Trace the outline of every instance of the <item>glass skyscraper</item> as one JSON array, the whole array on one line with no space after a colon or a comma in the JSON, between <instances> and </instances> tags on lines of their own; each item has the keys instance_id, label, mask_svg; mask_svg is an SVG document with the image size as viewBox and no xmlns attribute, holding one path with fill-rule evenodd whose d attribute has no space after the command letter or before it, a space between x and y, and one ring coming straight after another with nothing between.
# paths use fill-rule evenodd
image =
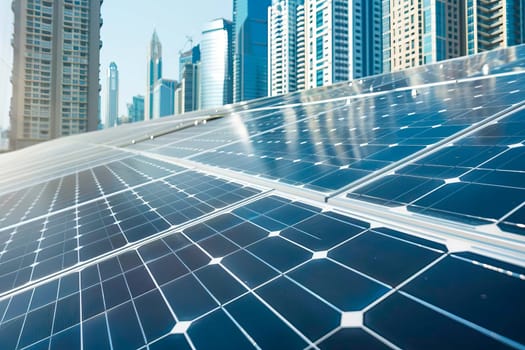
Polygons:
<instances>
[{"instance_id":1,"label":"glass skyscraper","mask_svg":"<svg viewBox=\"0 0 525 350\"><path fill-rule=\"evenodd\" d=\"M155 86L154 92L153 103L154 108L153 111L153 119L158 119L162 117L174 115L175 113L175 90L177 86L177 82L174 80L160 79Z\"/></svg>"},{"instance_id":2,"label":"glass skyscraper","mask_svg":"<svg viewBox=\"0 0 525 350\"><path fill-rule=\"evenodd\" d=\"M118 115L119 93L119 74L117 66L115 62L111 62L109 66L107 77L106 106L106 127L113 127L117 125Z\"/></svg>"},{"instance_id":3,"label":"glass skyscraper","mask_svg":"<svg viewBox=\"0 0 525 350\"><path fill-rule=\"evenodd\" d=\"M189 50L185 52L182 52L179 57L179 81L182 81L183 77L183 73L185 66L189 63L194 64L198 63L201 59L201 54L200 45L195 45L197 46L194 46Z\"/></svg>"},{"instance_id":4,"label":"glass skyscraper","mask_svg":"<svg viewBox=\"0 0 525 350\"><path fill-rule=\"evenodd\" d=\"M179 59L179 71L180 83L175 92L176 96L175 101L175 114L179 114L198 110L199 106L199 99L200 95L199 90L200 86L199 79L199 71L201 56L201 50L200 45L196 45L189 50L180 54Z\"/></svg>"},{"instance_id":5,"label":"glass skyscraper","mask_svg":"<svg viewBox=\"0 0 525 350\"><path fill-rule=\"evenodd\" d=\"M231 44L232 27L232 23L224 19L217 19L208 23L204 28L202 33L201 50L200 79L200 92L201 96L200 103L200 109L206 109L224 105L232 102L232 73L233 68Z\"/></svg>"},{"instance_id":6,"label":"glass skyscraper","mask_svg":"<svg viewBox=\"0 0 525 350\"><path fill-rule=\"evenodd\" d=\"M147 85L147 89L145 99L145 120L153 119L153 100L154 90L158 80L162 78L162 46L158 37L156 31L154 31L150 44L148 55Z\"/></svg>"},{"instance_id":7,"label":"glass skyscraper","mask_svg":"<svg viewBox=\"0 0 525 350\"><path fill-rule=\"evenodd\" d=\"M128 111L128 115L130 122L139 122L144 120L144 96L138 95L133 97L133 102L127 105Z\"/></svg>"},{"instance_id":8,"label":"glass skyscraper","mask_svg":"<svg viewBox=\"0 0 525 350\"><path fill-rule=\"evenodd\" d=\"M268 68L267 50L268 40L267 19L268 7L271 3L271 0L233 0L233 22L234 76L233 88L234 94L234 102L238 102L267 96L267 82Z\"/></svg>"},{"instance_id":9,"label":"glass skyscraper","mask_svg":"<svg viewBox=\"0 0 525 350\"><path fill-rule=\"evenodd\" d=\"M100 15L101 1L84 0L66 1L15 0L11 3L14 14L14 35L12 41L14 55L12 76L13 92L10 115L11 121L11 149L18 149L55 138L98 129L99 91L99 57L101 45L100 36L101 19Z\"/></svg>"}]
</instances>

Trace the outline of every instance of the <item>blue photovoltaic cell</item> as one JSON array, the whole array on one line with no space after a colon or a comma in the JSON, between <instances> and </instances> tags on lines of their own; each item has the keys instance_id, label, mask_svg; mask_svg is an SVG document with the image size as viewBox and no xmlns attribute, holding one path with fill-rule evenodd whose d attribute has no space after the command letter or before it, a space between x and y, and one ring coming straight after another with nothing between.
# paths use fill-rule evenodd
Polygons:
<instances>
[{"instance_id":1,"label":"blue photovoltaic cell","mask_svg":"<svg viewBox=\"0 0 525 350\"><path fill-rule=\"evenodd\" d=\"M223 348L231 346L269 348L285 346L290 349L301 349L314 345L322 349L338 348L347 344L358 344L367 348L390 348L389 343L401 348L422 347L436 348L468 346L472 344L494 348L505 348L523 342L519 320L524 310L519 301L525 290L525 269L473 254L450 254L439 244L385 228L368 229L369 224L339 213L320 211L315 207L271 195L178 232L155 240L141 247L84 267L81 271L59 277L0 301L0 334L7 349L44 344L83 344L84 348L140 348L147 345L154 349L169 346L188 347L190 343L200 349ZM324 224L338 231L349 225L361 229L359 233L347 237L342 241L328 241L322 253L266 229L235 214L248 212L270 216L277 208L305 208L310 215L298 217L293 226L305 229L311 226L311 235L317 230L309 221L322 215ZM361 321L345 325L345 315L360 314ZM241 237L243 231L250 239L240 244L228 237ZM391 288L403 281L407 282L397 291ZM513 308L505 308L509 300L513 301ZM31 330L38 324L38 331Z\"/></svg>"},{"instance_id":2,"label":"blue photovoltaic cell","mask_svg":"<svg viewBox=\"0 0 525 350\"><path fill-rule=\"evenodd\" d=\"M28 220L38 217L95 199L101 196L128 189L134 186L140 185L152 180L165 177L184 170L183 168L159 161L139 156L117 161L102 165L25 189L6 194L0 197L0 208L5 209L0 211L0 229Z\"/></svg>"},{"instance_id":3,"label":"blue photovoltaic cell","mask_svg":"<svg viewBox=\"0 0 525 350\"><path fill-rule=\"evenodd\" d=\"M348 197L394 207L399 206L407 206L408 210L424 214L463 222L476 225L485 224L496 224L504 231L523 235L525 222L524 212L525 198L525 130L522 126L525 122L525 112L522 110L487 126L453 144L397 170L395 175L390 175L349 193Z\"/></svg>"},{"instance_id":4,"label":"blue photovoltaic cell","mask_svg":"<svg viewBox=\"0 0 525 350\"><path fill-rule=\"evenodd\" d=\"M42 219L18 226L9 230L0 231L0 293L40 279L113 251L166 230L173 226L188 222L257 194L258 190L196 172L183 173L99 200Z\"/></svg>"},{"instance_id":5,"label":"blue photovoltaic cell","mask_svg":"<svg viewBox=\"0 0 525 350\"><path fill-rule=\"evenodd\" d=\"M343 105L344 101L338 105L327 105L321 113L311 110L310 106L285 112L287 125L191 157L195 161L266 178L327 193L333 192L443 140L521 101L519 94L511 93L517 87L508 83L513 77L504 77L492 79L454 84L422 90L420 95L415 96L408 90L367 97ZM509 92L502 92L493 88L494 84ZM302 118L302 110L307 112L308 118ZM464 98L475 95L474 99Z\"/></svg>"}]
</instances>

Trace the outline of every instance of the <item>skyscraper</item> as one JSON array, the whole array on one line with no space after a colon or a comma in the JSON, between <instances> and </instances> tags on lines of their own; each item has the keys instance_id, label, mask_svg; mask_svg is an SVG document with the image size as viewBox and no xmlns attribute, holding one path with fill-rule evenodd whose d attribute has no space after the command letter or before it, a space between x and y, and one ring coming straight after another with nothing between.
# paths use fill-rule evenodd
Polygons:
<instances>
[{"instance_id":1,"label":"skyscraper","mask_svg":"<svg viewBox=\"0 0 525 350\"><path fill-rule=\"evenodd\" d=\"M196 111L199 107L200 87L199 78L200 80L200 72L201 49L200 45L196 45L186 52L181 52L179 58L179 70L180 82L179 86L175 88L176 101L175 102L175 114L179 114L192 111Z\"/></svg>"},{"instance_id":2,"label":"skyscraper","mask_svg":"<svg viewBox=\"0 0 525 350\"><path fill-rule=\"evenodd\" d=\"M231 22L221 18L209 22L204 28L202 33L201 50L200 79L200 109L206 109L224 105L232 102L232 73L233 68L231 42L232 26Z\"/></svg>"},{"instance_id":3,"label":"skyscraper","mask_svg":"<svg viewBox=\"0 0 525 350\"><path fill-rule=\"evenodd\" d=\"M267 27L267 8L271 4L271 0L233 0L233 39L234 79L233 83L234 97L234 102L238 102L267 96L267 76L268 72L267 45L268 40Z\"/></svg>"},{"instance_id":4,"label":"skyscraper","mask_svg":"<svg viewBox=\"0 0 525 350\"><path fill-rule=\"evenodd\" d=\"M350 50L349 48L350 58L349 79L356 79L382 73L383 69L382 22L382 0L353 0L348 2L350 15Z\"/></svg>"},{"instance_id":5,"label":"skyscraper","mask_svg":"<svg viewBox=\"0 0 525 350\"><path fill-rule=\"evenodd\" d=\"M153 104L154 108L153 113L153 119L158 119L162 117L174 115L175 113L175 90L177 86L177 82L174 80L160 79L155 86L154 93L154 100Z\"/></svg>"},{"instance_id":6,"label":"skyscraper","mask_svg":"<svg viewBox=\"0 0 525 350\"><path fill-rule=\"evenodd\" d=\"M13 86L13 93L10 116L11 120L11 148L16 149L63 136L81 133L97 129L98 122L99 71L100 33L101 21L100 10L102 1L78 0L74 2L65 0L46 1L26 0L14 0L12 4L15 19L13 43L14 54L12 78Z\"/></svg>"},{"instance_id":7,"label":"skyscraper","mask_svg":"<svg viewBox=\"0 0 525 350\"><path fill-rule=\"evenodd\" d=\"M180 84L181 91L179 97L180 107L177 109L184 113L198 110L199 106L199 99L200 95L199 90L200 86L199 79L200 79L199 75L200 63L193 64L188 62L183 68L182 80Z\"/></svg>"},{"instance_id":8,"label":"skyscraper","mask_svg":"<svg viewBox=\"0 0 525 350\"><path fill-rule=\"evenodd\" d=\"M348 0L306 0L305 5L305 13L306 23L305 27L306 39L306 88L308 89L331 84L349 79L349 15Z\"/></svg>"},{"instance_id":9,"label":"skyscraper","mask_svg":"<svg viewBox=\"0 0 525 350\"><path fill-rule=\"evenodd\" d=\"M153 119L153 97L155 86L158 80L162 78L162 46L158 37L156 31L154 31L150 44L148 55L147 83L147 85L145 100L145 120Z\"/></svg>"},{"instance_id":10,"label":"skyscraper","mask_svg":"<svg viewBox=\"0 0 525 350\"><path fill-rule=\"evenodd\" d=\"M467 0L465 5L466 21L466 50L469 55L498 48L506 47L523 43L525 42L525 0L489 0L481 1Z\"/></svg>"},{"instance_id":11,"label":"skyscraper","mask_svg":"<svg viewBox=\"0 0 525 350\"><path fill-rule=\"evenodd\" d=\"M127 105L128 111L128 116L130 120L130 122L139 122L144 120L144 96L138 95L133 97L132 103L131 103Z\"/></svg>"},{"instance_id":12,"label":"skyscraper","mask_svg":"<svg viewBox=\"0 0 525 350\"><path fill-rule=\"evenodd\" d=\"M382 72L382 37L381 0L305 0L305 46L306 88L312 88L327 85L380 73Z\"/></svg>"},{"instance_id":13,"label":"skyscraper","mask_svg":"<svg viewBox=\"0 0 525 350\"><path fill-rule=\"evenodd\" d=\"M289 93L297 90L298 48L298 6L303 4L305 0L273 0L271 5L268 9L268 69L268 94L272 96ZM305 13L302 13L303 18ZM304 29L302 33L304 36Z\"/></svg>"},{"instance_id":14,"label":"skyscraper","mask_svg":"<svg viewBox=\"0 0 525 350\"><path fill-rule=\"evenodd\" d=\"M113 127L117 125L118 116L119 90L119 75L117 66L115 62L111 62L108 69L107 76L106 106L106 127Z\"/></svg>"},{"instance_id":15,"label":"skyscraper","mask_svg":"<svg viewBox=\"0 0 525 350\"><path fill-rule=\"evenodd\" d=\"M463 35L463 8L460 1L454 0L437 0L433 1L415 0L401 0L395 1L383 0L384 9L389 11L389 20L385 19L386 13L383 18L385 24L383 29L384 33L383 38L390 42L385 42L384 53L384 70L396 71L455 57L464 54Z\"/></svg>"},{"instance_id":16,"label":"skyscraper","mask_svg":"<svg viewBox=\"0 0 525 350\"><path fill-rule=\"evenodd\" d=\"M196 64L197 63L201 60L201 54L200 45L196 45L192 47L192 48L185 52L181 52L179 58L179 80L182 81L182 76L184 68L188 63Z\"/></svg>"},{"instance_id":17,"label":"skyscraper","mask_svg":"<svg viewBox=\"0 0 525 350\"><path fill-rule=\"evenodd\" d=\"M306 88L306 80L305 82L306 75L305 68L306 70L305 61L306 60L305 43L306 36L305 29L305 11L304 4L297 6L297 68L296 75L297 85L297 90L301 91Z\"/></svg>"}]
</instances>

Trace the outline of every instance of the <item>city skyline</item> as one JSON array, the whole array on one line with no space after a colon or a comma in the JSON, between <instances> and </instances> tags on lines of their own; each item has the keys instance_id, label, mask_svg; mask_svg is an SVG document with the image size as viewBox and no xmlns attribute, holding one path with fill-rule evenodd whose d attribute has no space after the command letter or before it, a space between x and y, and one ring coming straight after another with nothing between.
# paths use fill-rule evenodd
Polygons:
<instances>
[{"instance_id":1,"label":"city skyline","mask_svg":"<svg viewBox=\"0 0 525 350\"><path fill-rule=\"evenodd\" d=\"M201 41L202 30L206 23L213 19L223 17L231 20L233 7L232 0L200 0L189 3L181 8L180 3L167 0L157 0L150 2L145 6L143 2L136 0L114 0L105 2L102 6L102 17L105 23L101 31L101 35L104 45L101 51L101 67L107 67L113 60L119 67L120 82L119 109L121 115L127 110L127 104L132 102L134 95L146 95L147 54L153 32L157 32L163 51L163 78L179 80L179 51L188 51L191 47L187 37L192 37L194 46ZM101 85L105 86L105 76L101 75ZM122 28L124 21L129 24L124 31ZM104 104L106 96L102 92L102 100Z\"/></svg>"},{"instance_id":2,"label":"city skyline","mask_svg":"<svg viewBox=\"0 0 525 350\"><path fill-rule=\"evenodd\" d=\"M164 55L164 76L169 79L177 79L179 75L178 70L179 51L184 51L190 48L187 36L192 36L194 44L200 42L203 27L211 20L222 17L231 20L233 7L232 0L201 0L189 3L182 8L172 1L166 0L156 0L149 3L149 7L136 0L113 0L104 2L102 6L102 17L104 24L101 30L101 39L104 43L100 57L100 83L104 88L107 84L105 70L113 60L118 65L120 77L119 106L120 115L127 110L127 104L132 102L134 95L146 95L146 65L147 51L152 33L156 30L163 45ZM0 70L0 129L7 128L9 121L9 108L12 89L10 82L12 63L12 50L10 42L13 30L13 14L11 10L11 0L0 0ZM105 106L106 96L103 88L101 103ZM105 108L102 106L102 118L105 119Z\"/></svg>"}]
</instances>

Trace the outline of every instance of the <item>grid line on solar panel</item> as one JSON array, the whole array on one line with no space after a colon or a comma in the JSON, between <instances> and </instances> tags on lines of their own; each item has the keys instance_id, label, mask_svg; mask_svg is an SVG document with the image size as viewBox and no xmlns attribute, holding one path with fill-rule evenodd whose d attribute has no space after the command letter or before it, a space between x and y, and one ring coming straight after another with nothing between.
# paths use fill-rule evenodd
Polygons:
<instances>
[{"instance_id":1,"label":"grid line on solar panel","mask_svg":"<svg viewBox=\"0 0 525 350\"><path fill-rule=\"evenodd\" d=\"M58 177L68 173L72 173L82 169L87 169L91 167L115 161L127 157L126 153L119 150L109 149L99 146L104 151L104 155L99 153L85 154L91 159L86 159L82 157L78 158L71 156L71 144L65 149L54 149L55 153L49 152L45 154L40 154L36 152L29 154L20 154L20 159L25 159L21 165L15 159L6 162L7 169L6 173L0 180L0 190L3 192L8 191L12 191L13 188L25 186L33 184L37 181L40 182L44 179L50 179ZM69 160L49 162L49 159L55 159L55 154L61 154L68 155ZM7 171L12 172L11 176Z\"/></svg>"},{"instance_id":2,"label":"grid line on solar panel","mask_svg":"<svg viewBox=\"0 0 525 350\"><path fill-rule=\"evenodd\" d=\"M305 119L309 117L306 113L302 112L298 116L294 115L291 121L287 120L289 113L271 112L271 111L258 116L252 122L251 113L242 118L240 115L233 115L205 124L213 129L205 133L200 133L193 137L179 141L157 148L146 151L168 156L184 158L192 156L214 149L228 145L247 138L259 135L297 120ZM320 113L325 110L318 107L312 107L310 113L314 115ZM328 103L326 108L329 109L333 108L333 103ZM222 128L221 124L228 124ZM158 139L162 141L163 137Z\"/></svg>"},{"instance_id":3,"label":"grid line on solar panel","mask_svg":"<svg viewBox=\"0 0 525 350\"><path fill-rule=\"evenodd\" d=\"M54 212L59 212L81 203L87 203L102 197L144 185L154 180L169 177L171 174L185 170L180 167L153 159L141 157L134 157L100 166L53 180L43 185L38 185L28 189L18 203L14 204L0 219L0 231L21 223L48 215ZM24 199L31 194L37 198L28 197L29 203L24 204ZM2 198L15 196L12 194L6 194ZM56 189L52 191L47 191L48 186ZM42 193L48 194L42 197Z\"/></svg>"},{"instance_id":4,"label":"grid line on solar panel","mask_svg":"<svg viewBox=\"0 0 525 350\"><path fill-rule=\"evenodd\" d=\"M491 81L484 78L481 82L473 81L451 86L438 87L432 90L434 95L444 94L447 98L442 101L433 97L434 103L413 103L419 99L427 99L425 91L414 98L409 91L391 93L391 99L402 99L403 103L387 104L370 99L369 103L359 102L319 116L314 116L298 122L295 128L285 127L254 136L245 141L226 146L189 158L195 162L258 176L326 193L337 193L353 183L369 176L376 176L381 170L400 163L409 157L428 151L430 147L453 139L475 124L481 123L521 102L518 95L496 92L490 87ZM465 96L480 90L478 99L471 100ZM495 79L501 84L505 84L509 77ZM449 108L439 108L440 104Z\"/></svg>"},{"instance_id":5,"label":"grid line on solar panel","mask_svg":"<svg viewBox=\"0 0 525 350\"><path fill-rule=\"evenodd\" d=\"M130 245L149 239L153 236L213 213L258 194L260 190L193 171L187 171L132 189L100 198L92 202L82 204L62 212L18 226L11 230L2 230L0 258L0 292L5 293L10 290L58 273L63 270L73 268L118 250L127 249Z\"/></svg>"},{"instance_id":6,"label":"grid line on solar panel","mask_svg":"<svg viewBox=\"0 0 525 350\"><path fill-rule=\"evenodd\" d=\"M523 212L525 197L523 160L525 136L522 126L525 120L525 111L521 108L489 123L449 145L399 168L392 174L372 182L347 194L348 198L362 200L387 206L392 208L405 207L412 212L460 222L475 226L485 225L485 230L500 236L502 232L524 235L523 227L525 223Z\"/></svg>"},{"instance_id":7,"label":"grid line on solar panel","mask_svg":"<svg viewBox=\"0 0 525 350\"><path fill-rule=\"evenodd\" d=\"M427 277L447 269L443 264L452 261L456 264L457 277L452 282L456 288L462 289L470 272L481 274L477 280L482 286L495 279L508 284L510 271L519 283L504 290L523 291L524 270L474 255L460 256L447 253L431 242L422 240L411 241L410 236L383 229L369 230L364 222L273 196L257 200L233 211L154 241L135 250L122 253L108 260L83 268L81 272L66 276L0 302L1 313L0 330L17 322L25 314L30 324L13 329L19 346L56 342L63 328L70 340L80 342L78 333L70 333L74 329L83 329L85 346L96 338L114 346L128 346L134 348L168 342L176 338L186 344L201 347L226 345L225 341L265 348L287 343L289 348L320 347L347 332L362 330L365 343L383 344L387 347L409 347L424 339L433 339L429 332L433 322L450 331L460 331L469 344L491 344L491 348L507 346L520 346L517 335L505 329L502 334L494 331L495 324L467 310L449 303L430 304L428 297L443 287ZM308 223L312 218L329 215L335 223L359 223L363 231L328 250L326 255L316 257L314 251L289 241L285 251L297 249L308 252L311 258L301 258L290 265L280 268L279 254L264 254L275 249L266 250L259 247L277 240L286 241L282 236L261 227L264 234L224 252L224 244L216 240L212 246L205 245L211 239L221 237L235 246L240 237L232 232L248 223L260 216L279 209L284 212L306 209L310 215L296 217L294 226ZM374 282L378 267L389 269L389 260L375 262L372 254L368 255L370 265L355 265L360 259L339 261L340 257L352 259L353 253L331 256L333 252L353 246L356 252L365 249L387 252L394 251L401 256L415 258L414 251L407 254L406 248L437 255L429 260L416 259L418 268L407 270L401 283L393 289L385 284ZM26 330L50 308L57 309L72 304L78 311L66 320L50 319L43 324L43 332L31 336ZM399 318L421 322L425 327L417 327L423 336L416 338L402 332L391 332L397 327L391 320ZM45 300L30 307L38 292L50 289L56 292ZM444 346L454 344L456 338L444 336L438 340ZM262 267L271 274L257 282L247 276L260 276ZM378 244L377 239L393 240L402 246L395 248L388 244ZM221 331L221 337L210 333L211 323ZM209 248L218 249L226 255L217 258ZM492 304L480 307L487 312L494 313ZM259 322L257 328L252 321L252 314L257 314ZM497 303L505 299L501 293L494 296ZM372 286L378 293L375 298L369 291ZM395 254L388 257L392 261L400 260ZM248 272L256 266L259 273ZM281 337L269 336L269 330ZM352 298L348 298L349 293L358 293ZM230 257L242 256L241 261ZM195 258L198 251L203 258ZM93 327L101 322L104 327ZM479 287L473 286L475 294Z\"/></svg>"}]
</instances>

